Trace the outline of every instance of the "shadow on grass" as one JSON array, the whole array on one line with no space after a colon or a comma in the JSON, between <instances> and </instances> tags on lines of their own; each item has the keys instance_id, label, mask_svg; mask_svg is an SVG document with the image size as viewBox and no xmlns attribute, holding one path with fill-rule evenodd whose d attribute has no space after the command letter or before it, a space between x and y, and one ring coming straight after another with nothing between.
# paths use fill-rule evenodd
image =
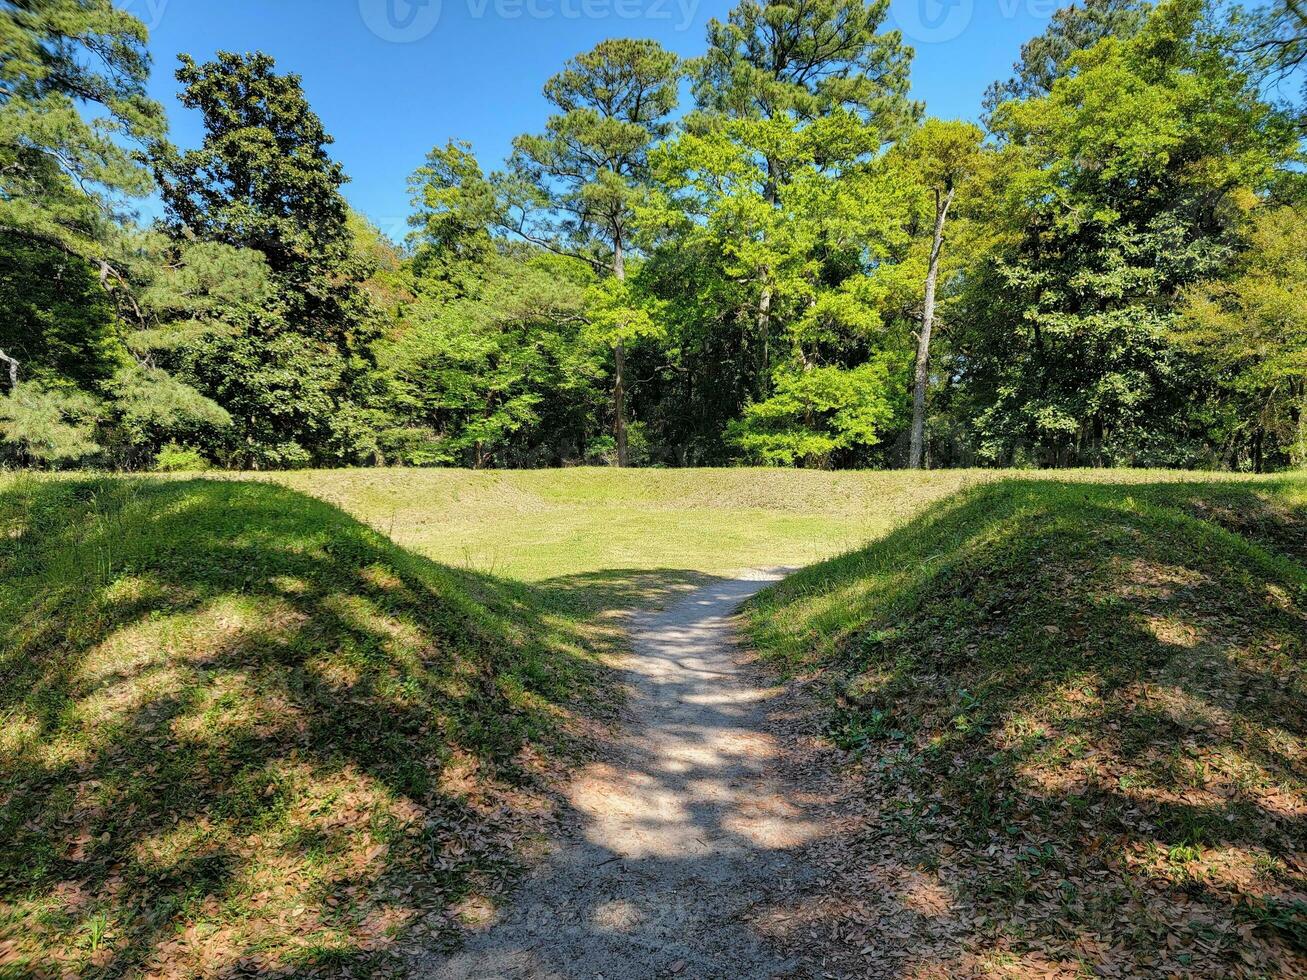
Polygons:
<instances>
[{"instance_id":1,"label":"shadow on grass","mask_svg":"<svg viewBox=\"0 0 1307 980\"><path fill-rule=\"evenodd\" d=\"M325 503L277 486L256 483L107 480L22 481L0 493L0 932L0 975L159 972L225 974L258 969L385 969L383 953L397 934L446 936L459 903L474 895L498 896L511 876L512 856L546 829L555 806L550 789L563 762L583 755L614 709L608 658L621 648L621 631L593 615L616 605L656 602L700 578L690 573L602 573L529 586L449 569L409 553Z\"/></svg>"},{"instance_id":2,"label":"shadow on grass","mask_svg":"<svg viewBox=\"0 0 1307 980\"><path fill-rule=\"evenodd\" d=\"M831 681L831 736L857 760L851 837L819 843L809 859L839 865L842 874L793 923L838 936L848 968L867 969L855 948L880 945L896 925L912 935L879 960L884 975L937 968L1117 969L1125 974L1297 972L1307 964L1307 827L1307 677L1302 666L1307 629L1307 575L1301 546L1307 523L1307 481L1109 486L1017 480L982 488L940 504L868 549L803 571L760 598L751 610L753 636L774 661L790 672L826 671ZM894 893L895 885L867 872L878 867L900 882L915 874L946 899L925 917L892 902L849 901L850 896ZM911 856L890 874L886 855Z\"/></svg>"}]
</instances>

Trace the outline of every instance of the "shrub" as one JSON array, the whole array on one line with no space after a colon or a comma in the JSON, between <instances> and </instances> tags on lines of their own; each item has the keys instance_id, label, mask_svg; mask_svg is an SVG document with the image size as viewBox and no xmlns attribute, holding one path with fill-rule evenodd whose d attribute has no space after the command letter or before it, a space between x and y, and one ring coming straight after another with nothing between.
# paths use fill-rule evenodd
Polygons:
<instances>
[{"instance_id":1,"label":"shrub","mask_svg":"<svg viewBox=\"0 0 1307 980\"><path fill-rule=\"evenodd\" d=\"M209 461L198 450L178 444L174 442L166 445L160 450L155 459L154 468L156 472L195 472L210 469Z\"/></svg>"}]
</instances>

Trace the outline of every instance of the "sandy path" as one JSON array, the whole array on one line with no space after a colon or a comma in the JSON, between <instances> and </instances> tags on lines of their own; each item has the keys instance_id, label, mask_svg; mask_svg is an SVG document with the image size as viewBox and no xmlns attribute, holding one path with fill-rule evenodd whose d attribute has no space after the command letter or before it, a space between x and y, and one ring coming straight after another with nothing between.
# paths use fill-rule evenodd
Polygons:
<instances>
[{"instance_id":1,"label":"sandy path","mask_svg":"<svg viewBox=\"0 0 1307 980\"><path fill-rule=\"evenodd\" d=\"M665 611L637 617L632 624L633 655L629 670L633 695L624 735L595 763L579 773L570 791L572 835L521 888L503 921L470 939L457 955L419 967L417 975L439 978L627 978L660 976L754 978L807 975L796 958L768 949L749 926L750 914L784 892L801 870L787 852L818 834L817 809L781 774L785 746L766 732L767 690L751 685L732 641L733 618L741 603L778 576L754 572L734 581L720 581L690 594Z\"/></svg>"}]
</instances>

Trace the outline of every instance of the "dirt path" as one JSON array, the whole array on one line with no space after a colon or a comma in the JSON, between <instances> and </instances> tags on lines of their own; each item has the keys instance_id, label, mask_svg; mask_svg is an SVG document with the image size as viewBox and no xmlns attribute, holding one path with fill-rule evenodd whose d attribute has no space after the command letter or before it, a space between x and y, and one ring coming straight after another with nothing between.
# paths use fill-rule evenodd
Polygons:
<instances>
[{"instance_id":1,"label":"dirt path","mask_svg":"<svg viewBox=\"0 0 1307 980\"><path fill-rule=\"evenodd\" d=\"M756 978L807 975L796 958L767 948L748 924L753 913L789 890L802 869L787 853L819 833L818 804L784 776L786 745L767 734L766 703L772 692L752 685L732 640L733 618L741 603L779 576L759 572L699 589L665 611L635 618L630 678L634 690L625 732L604 759L580 772L570 791L571 812L564 821L575 831L520 889L505 920L469 940L461 952L415 971L434 978L632 978L637 977Z\"/></svg>"}]
</instances>

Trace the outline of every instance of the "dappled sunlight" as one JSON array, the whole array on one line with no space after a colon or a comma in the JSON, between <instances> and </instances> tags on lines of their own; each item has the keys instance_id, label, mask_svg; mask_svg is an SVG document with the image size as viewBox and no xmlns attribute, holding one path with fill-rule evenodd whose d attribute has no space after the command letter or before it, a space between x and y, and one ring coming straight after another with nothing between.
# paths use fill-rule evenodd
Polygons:
<instances>
[{"instance_id":1,"label":"dappled sunlight","mask_svg":"<svg viewBox=\"0 0 1307 980\"><path fill-rule=\"evenodd\" d=\"M409 929L439 938L455 930L443 913L469 892L502 895L516 855L527 850L554 818L552 787L569 757L611 708L600 698L603 659L616 643L561 609L543 626L541 595L516 584L452 573L408 554L324 504L276 487L227 482L103 480L22 484L10 490L6 513L29 507L43 522L0 544L0 566L22 572L4 581L5 635L0 829L12 843L0 865L0 971L34 964L75 974L111 963L113 971L162 974L301 969L388 957ZM53 562L71 543L77 560Z\"/></svg>"},{"instance_id":2,"label":"dappled sunlight","mask_svg":"<svg viewBox=\"0 0 1307 980\"><path fill-rule=\"evenodd\" d=\"M809 853L834 869L825 914L812 919L823 943L849 971L913 976L942 962L999 975L1075 975L1086 967L1119 974L1288 975L1302 970L1307 869L1298 862L1307 842L1307 727L1301 654L1307 631L1307 571L1273 549L1304 516L1281 507L1266 537L1250 540L1190 516L1193 493L1162 485L1130 491L1015 482L943 504L935 518L909 524L863 554L802 572L757 603L755 634L782 664L801 651L787 638L812 633L839 639L814 651L832 675L838 701L832 736L851 752L847 803L852 819L840 841L816 840ZM898 853L933 885L961 927L941 944L921 922L900 933L882 917L839 907L838 898L868 891L863 861ZM1257 496L1232 485L1204 491L1227 501L1223 515L1245 514ZM889 937L902 945L893 955L874 948ZM901 889L901 905L915 909L911 891ZM1268 524L1242 518L1262 534Z\"/></svg>"},{"instance_id":3,"label":"dappled sunlight","mask_svg":"<svg viewBox=\"0 0 1307 980\"><path fill-rule=\"evenodd\" d=\"M1297 512L1249 523L1241 485L1228 483L1220 526L1193 515L1193 487L1135 485L1127 495L1086 484L1022 481L948 498L866 551L796 574L753 605L754 634L777 663L811 681L812 699L798 702L703 640L729 634L731 608L757 587L654 561L545 577L530 585L432 564L322 503L266 481L65 481L27 484L0 494L1 513L39 515L0 545L4 688L0 692L0 831L13 843L0 862L0 972L40 960L71 974L110 964L117 973L381 970L475 930L488 976L542 941L619 942L659 957L689 934L780 949L834 949L829 970L900 976L1068 974L1078 968L1291 971L1304 888L1307 758L1302 639L1307 633L1303 571L1277 550ZM828 735L849 767L835 781L768 719L785 710L804 732L828 722ZM543 853L561 812L569 829L516 906L507 900L522 858ZM616 736L615 666L625 667L636 695ZM1241 520L1265 538L1246 539L1226 528Z\"/></svg>"},{"instance_id":4,"label":"dappled sunlight","mask_svg":"<svg viewBox=\"0 0 1307 980\"><path fill-rule=\"evenodd\" d=\"M576 772L567 792L569 832L493 929L476 931L466 949L449 957L416 957L413 972L438 978L557 975L657 975L668 972L720 977L730 964L744 976L780 975L799 961L794 950L770 950L752 920L774 887L805 872L793 855L827 832L824 795L810 791L795 776L806 752L770 729L769 714L786 692L743 672L730 641L735 608L776 574L709 583L662 611L642 611L632 618L633 653L625 665L633 694L623 734L607 739L598 759Z\"/></svg>"}]
</instances>

